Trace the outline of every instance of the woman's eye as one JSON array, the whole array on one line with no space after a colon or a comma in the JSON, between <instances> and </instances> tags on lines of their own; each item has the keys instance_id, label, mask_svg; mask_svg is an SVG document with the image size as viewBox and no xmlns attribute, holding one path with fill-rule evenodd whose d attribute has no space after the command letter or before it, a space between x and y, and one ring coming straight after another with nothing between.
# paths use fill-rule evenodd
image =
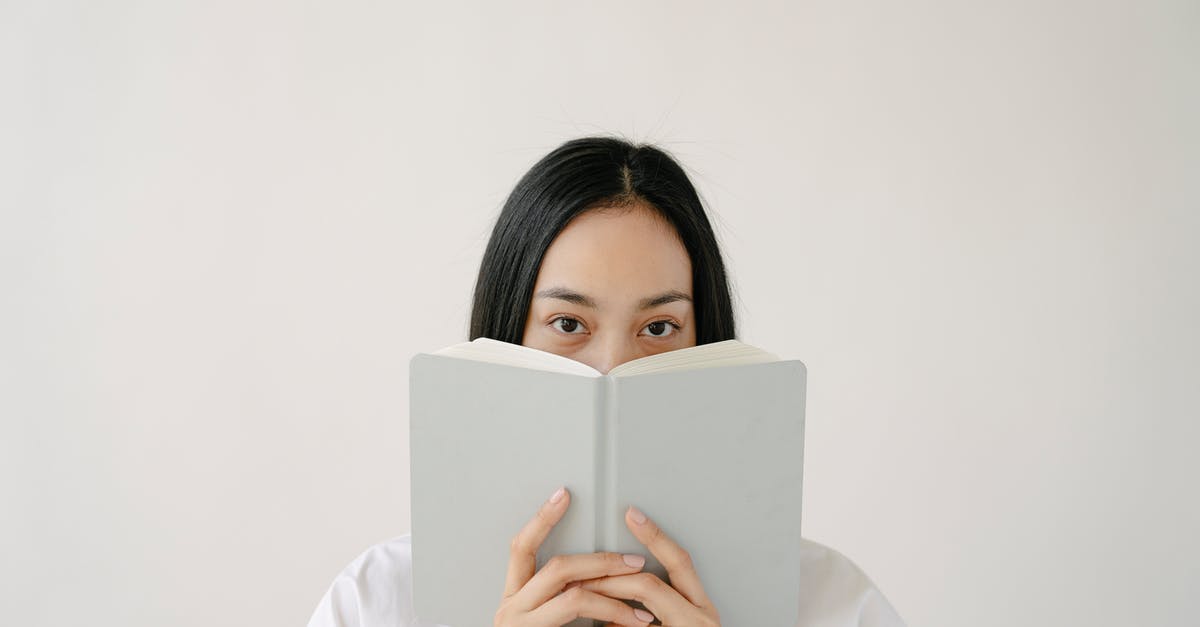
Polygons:
<instances>
[{"instance_id":1,"label":"woman's eye","mask_svg":"<svg viewBox=\"0 0 1200 627\"><path fill-rule=\"evenodd\" d=\"M577 330L582 331L583 327L579 320L567 317L557 317L550 324L558 331L568 334L578 334Z\"/></svg>"},{"instance_id":2,"label":"woman's eye","mask_svg":"<svg viewBox=\"0 0 1200 627\"><path fill-rule=\"evenodd\" d=\"M651 337L667 337L680 329L680 326L667 320L660 320L648 324L645 328Z\"/></svg>"}]
</instances>

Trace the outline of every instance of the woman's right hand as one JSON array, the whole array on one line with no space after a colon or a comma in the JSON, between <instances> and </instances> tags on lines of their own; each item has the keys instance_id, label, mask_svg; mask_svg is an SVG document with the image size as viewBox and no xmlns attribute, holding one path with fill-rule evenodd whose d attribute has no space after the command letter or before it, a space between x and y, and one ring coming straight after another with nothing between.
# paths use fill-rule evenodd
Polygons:
<instances>
[{"instance_id":1,"label":"woman's right hand","mask_svg":"<svg viewBox=\"0 0 1200 627\"><path fill-rule=\"evenodd\" d=\"M571 497L564 488L559 488L511 541L509 562L503 599L495 615L494 627L560 627L580 617L591 618L630 627L644 627L656 619L649 611L634 608L622 601L571 585L572 583L601 577L637 573L645 564L644 556L605 552L554 556L536 573L536 554L548 534L566 512Z\"/></svg>"}]
</instances>

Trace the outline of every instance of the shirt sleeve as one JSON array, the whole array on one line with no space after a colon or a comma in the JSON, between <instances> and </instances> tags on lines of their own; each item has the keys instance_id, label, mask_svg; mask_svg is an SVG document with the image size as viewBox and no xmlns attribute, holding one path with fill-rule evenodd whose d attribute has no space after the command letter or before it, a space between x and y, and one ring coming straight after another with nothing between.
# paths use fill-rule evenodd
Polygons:
<instances>
[{"instance_id":1,"label":"shirt sleeve","mask_svg":"<svg viewBox=\"0 0 1200 627\"><path fill-rule=\"evenodd\" d=\"M906 627L893 607L865 573L849 559L835 550L815 542L805 540L802 548L801 571L800 617L796 627Z\"/></svg>"},{"instance_id":2,"label":"shirt sleeve","mask_svg":"<svg viewBox=\"0 0 1200 627\"><path fill-rule=\"evenodd\" d=\"M905 627L904 623L896 611L876 588L872 588L865 598L861 607L858 625L862 627Z\"/></svg>"},{"instance_id":3,"label":"shirt sleeve","mask_svg":"<svg viewBox=\"0 0 1200 627\"><path fill-rule=\"evenodd\" d=\"M318 604L308 623L308 627L424 627L415 621L411 600L411 544L407 535L372 546L360 555L337 575Z\"/></svg>"}]
</instances>

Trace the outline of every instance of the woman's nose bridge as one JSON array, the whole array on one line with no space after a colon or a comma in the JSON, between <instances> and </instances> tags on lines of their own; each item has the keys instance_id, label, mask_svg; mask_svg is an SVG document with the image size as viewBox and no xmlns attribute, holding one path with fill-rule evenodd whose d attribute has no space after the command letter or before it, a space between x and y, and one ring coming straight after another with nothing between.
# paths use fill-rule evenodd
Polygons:
<instances>
[{"instance_id":1,"label":"woman's nose bridge","mask_svg":"<svg viewBox=\"0 0 1200 627\"><path fill-rule=\"evenodd\" d=\"M611 336L598 340L600 345L597 357L597 369L604 373L621 364L636 358L636 347L630 339L617 336Z\"/></svg>"}]
</instances>

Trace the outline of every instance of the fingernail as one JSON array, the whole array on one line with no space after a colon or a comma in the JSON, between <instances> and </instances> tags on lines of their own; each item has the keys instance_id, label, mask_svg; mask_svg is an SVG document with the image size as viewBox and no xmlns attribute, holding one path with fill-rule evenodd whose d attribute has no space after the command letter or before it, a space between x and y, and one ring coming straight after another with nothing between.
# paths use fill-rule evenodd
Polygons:
<instances>
[{"instance_id":1,"label":"fingernail","mask_svg":"<svg viewBox=\"0 0 1200 627\"><path fill-rule=\"evenodd\" d=\"M647 518L640 510L633 506L630 506L629 510L632 518L638 524L642 524L646 522Z\"/></svg>"},{"instance_id":2,"label":"fingernail","mask_svg":"<svg viewBox=\"0 0 1200 627\"><path fill-rule=\"evenodd\" d=\"M635 608L634 611L635 616L640 620L648 623L653 622L655 619L654 615L646 611L639 608Z\"/></svg>"},{"instance_id":3,"label":"fingernail","mask_svg":"<svg viewBox=\"0 0 1200 627\"><path fill-rule=\"evenodd\" d=\"M645 557L640 555L632 554L623 554L623 560L628 566L638 568L644 566L645 562Z\"/></svg>"},{"instance_id":4,"label":"fingernail","mask_svg":"<svg viewBox=\"0 0 1200 627\"><path fill-rule=\"evenodd\" d=\"M565 487L559 487L552 495L550 498L550 503L557 503L562 500L565 493Z\"/></svg>"}]
</instances>

